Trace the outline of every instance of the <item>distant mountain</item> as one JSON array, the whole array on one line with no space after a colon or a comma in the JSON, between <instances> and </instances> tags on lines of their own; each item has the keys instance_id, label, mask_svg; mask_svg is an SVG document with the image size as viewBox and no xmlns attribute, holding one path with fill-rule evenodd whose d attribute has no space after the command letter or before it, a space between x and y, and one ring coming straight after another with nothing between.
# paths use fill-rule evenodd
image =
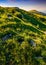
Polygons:
<instances>
[{"instance_id":1,"label":"distant mountain","mask_svg":"<svg viewBox=\"0 0 46 65\"><path fill-rule=\"evenodd\" d=\"M29 12L34 14L38 14L46 16L46 14L42 12L35 10L30 10Z\"/></svg>"},{"instance_id":2,"label":"distant mountain","mask_svg":"<svg viewBox=\"0 0 46 65\"><path fill-rule=\"evenodd\" d=\"M29 12L21 9L17 7L0 7L0 65L46 65L46 16L42 16L45 15L46 15L46 14L39 12L35 10L33 10Z\"/></svg>"},{"instance_id":3,"label":"distant mountain","mask_svg":"<svg viewBox=\"0 0 46 65\"><path fill-rule=\"evenodd\" d=\"M29 14L36 19L40 21L42 21L43 24L46 24L46 14L42 12L40 12L36 10L33 10L29 11Z\"/></svg>"}]
</instances>

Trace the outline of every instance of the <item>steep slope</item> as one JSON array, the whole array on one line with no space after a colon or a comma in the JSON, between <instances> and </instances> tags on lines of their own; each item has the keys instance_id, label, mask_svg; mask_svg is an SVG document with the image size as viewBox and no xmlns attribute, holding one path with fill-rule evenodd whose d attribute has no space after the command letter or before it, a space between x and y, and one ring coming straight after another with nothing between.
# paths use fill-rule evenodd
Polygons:
<instances>
[{"instance_id":1,"label":"steep slope","mask_svg":"<svg viewBox=\"0 0 46 65\"><path fill-rule=\"evenodd\" d=\"M45 25L42 21L41 23L41 20L36 18L36 16L33 16L35 15L31 13L31 14L28 12L24 10L20 9L17 7L0 7L0 65L41 65L39 64L43 65L44 62L44 65L46 65L46 59L45 61L46 57L46 54L45 56L46 50L45 52L46 47L46 43L45 45L46 39L46 32L45 34L46 30L46 23Z\"/></svg>"},{"instance_id":2,"label":"steep slope","mask_svg":"<svg viewBox=\"0 0 46 65\"><path fill-rule=\"evenodd\" d=\"M28 12L33 15L33 16L37 18L37 20L41 21L43 24L46 24L46 14L45 13L34 10L32 10Z\"/></svg>"}]
</instances>

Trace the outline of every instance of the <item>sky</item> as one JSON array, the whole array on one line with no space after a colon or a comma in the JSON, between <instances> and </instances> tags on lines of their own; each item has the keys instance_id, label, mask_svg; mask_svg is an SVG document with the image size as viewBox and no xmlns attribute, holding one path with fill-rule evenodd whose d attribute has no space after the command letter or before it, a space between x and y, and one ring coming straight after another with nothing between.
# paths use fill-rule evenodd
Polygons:
<instances>
[{"instance_id":1,"label":"sky","mask_svg":"<svg viewBox=\"0 0 46 65\"><path fill-rule=\"evenodd\" d=\"M0 0L0 6L7 7L19 7L20 8L28 11L29 10L35 10L42 11L46 12L46 0Z\"/></svg>"}]
</instances>

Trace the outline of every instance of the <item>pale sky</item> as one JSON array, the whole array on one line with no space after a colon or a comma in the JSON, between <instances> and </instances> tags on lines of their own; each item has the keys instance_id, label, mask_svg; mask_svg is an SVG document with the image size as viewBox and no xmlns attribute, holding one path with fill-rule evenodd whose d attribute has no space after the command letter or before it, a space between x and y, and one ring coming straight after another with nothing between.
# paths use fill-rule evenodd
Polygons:
<instances>
[{"instance_id":1,"label":"pale sky","mask_svg":"<svg viewBox=\"0 0 46 65\"><path fill-rule=\"evenodd\" d=\"M10 7L19 7L20 8L28 11L29 10L35 10L42 11L46 12L46 0L0 0L0 6L7 7L5 6Z\"/></svg>"}]
</instances>

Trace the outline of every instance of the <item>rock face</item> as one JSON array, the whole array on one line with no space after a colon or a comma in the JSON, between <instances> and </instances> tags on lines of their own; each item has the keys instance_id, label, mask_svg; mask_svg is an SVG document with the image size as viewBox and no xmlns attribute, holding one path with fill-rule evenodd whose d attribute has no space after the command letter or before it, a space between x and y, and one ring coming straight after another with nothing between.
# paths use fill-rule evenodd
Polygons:
<instances>
[{"instance_id":1,"label":"rock face","mask_svg":"<svg viewBox=\"0 0 46 65\"><path fill-rule=\"evenodd\" d=\"M6 35L1 39L4 41L8 39L12 36L12 34L8 34Z\"/></svg>"},{"instance_id":2,"label":"rock face","mask_svg":"<svg viewBox=\"0 0 46 65\"><path fill-rule=\"evenodd\" d=\"M36 45L36 44L33 40L29 39L28 41L31 45L35 47Z\"/></svg>"},{"instance_id":3,"label":"rock face","mask_svg":"<svg viewBox=\"0 0 46 65\"><path fill-rule=\"evenodd\" d=\"M34 57L37 59L43 59L45 57L40 56L38 57Z\"/></svg>"},{"instance_id":4,"label":"rock face","mask_svg":"<svg viewBox=\"0 0 46 65\"><path fill-rule=\"evenodd\" d=\"M32 40L31 39L31 44L34 46L36 46L36 43Z\"/></svg>"}]
</instances>

